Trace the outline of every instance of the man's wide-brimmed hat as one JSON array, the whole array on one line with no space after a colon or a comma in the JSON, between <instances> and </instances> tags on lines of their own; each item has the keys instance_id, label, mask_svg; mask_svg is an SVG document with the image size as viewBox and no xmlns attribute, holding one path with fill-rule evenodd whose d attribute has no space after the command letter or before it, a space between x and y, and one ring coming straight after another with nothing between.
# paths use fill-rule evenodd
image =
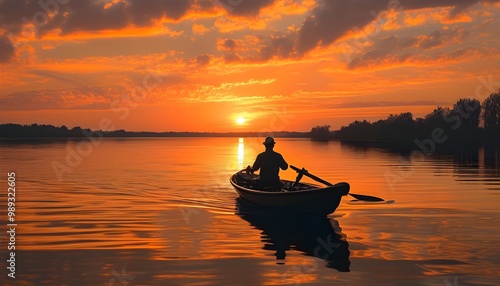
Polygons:
<instances>
[{"instance_id":1,"label":"man's wide-brimmed hat","mask_svg":"<svg viewBox=\"0 0 500 286\"><path fill-rule=\"evenodd\" d=\"M267 137L263 143L265 146L274 145L275 143L274 138L272 137Z\"/></svg>"}]
</instances>

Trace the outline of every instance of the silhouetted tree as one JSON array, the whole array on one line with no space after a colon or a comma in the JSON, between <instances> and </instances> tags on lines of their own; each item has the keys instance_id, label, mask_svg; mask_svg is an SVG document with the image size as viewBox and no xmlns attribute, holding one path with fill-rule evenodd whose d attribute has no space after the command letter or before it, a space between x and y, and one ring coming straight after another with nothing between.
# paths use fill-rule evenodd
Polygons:
<instances>
[{"instance_id":1,"label":"silhouetted tree","mask_svg":"<svg viewBox=\"0 0 500 286\"><path fill-rule=\"evenodd\" d=\"M77 126L73 127L70 131L70 137L82 137L83 135L83 131L81 127L80 126Z\"/></svg>"},{"instance_id":2,"label":"silhouetted tree","mask_svg":"<svg viewBox=\"0 0 500 286\"><path fill-rule=\"evenodd\" d=\"M481 103L476 99L463 98L456 102L453 108L453 112L461 118L461 122L463 126L467 129L475 129L479 128L479 123L481 111Z\"/></svg>"},{"instance_id":3,"label":"silhouetted tree","mask_svg":"<svg viewBox=\"0 0 500 286\"><path fill-rule=\"evenodd\" d=\"M372 137L371 130L371 125L368 121L364 120L365 121L360 121L356 120L347 126L342 126L341 129L335 132L335 137L340 139L347 140L371 140L373 136Z\"/></svg>"},{"instance_id":4,"label":"silhouetted tree","mask_svg":"<svg viewBox=\"0 0 500 286\"><path fill-rule=\"evenodd\" d=\"M452 110L447 112L444 117L444 121L448 123L447 127L451 132L448 134L451 139L460 140L469 140L473 139L477 140L480 135L479 124L480 120L481 108L481 103L476 99L463 98L457 101L454 105Z\"/></svg>"},{"instance_id":5,"label":"silhouetted tree","mask_svg":"<svg viewBox=\"0 0 500 286\"><path fill-rule=\"evenodd\" d=\"M322 126L317 126L312 128L310 133L312 139L323 140L327 140L331 138L331 134L332 135L330 130L331 126L329 125L324 125Z\"/></svg>"},{"instance_id":6,"label":"silhouetted tree","mask_svg":"<svg viewBox=\"0 0 500 286\"><path fill-rule=\"evenodd\" d=\"M500 130L500 91L492 94L484 100L483 105L483 113L484 127L486 131L492 132Z\"/></svg>"},{"instance_id":7,"label":"silhouetted tree","mask_svg":"<svg viewBox=\"0 0 500 286\"><path fill-rule=\"evenodd\" d=\"M448 113L449 115L451 111L450 109L446 107L444 108L440 106L438 106L438 107L424 117L423 124L427 126L428 127L434 127L432 128L441 127L445 127L445 123L444 118Z\"/></svg>"},{"instance_id":8,"label":"silhouetted tree","mask_svg":"<svg viewBox=\"0 0 500 286\"><path fill-rule=\"evenodd\" d=\"M412 139L415 135L415 123L413 119L413 114L409 112L404 112L406 113L401 113L397 115L392 114L387 118L386 123L386 130L381 134L385 139L396 140L403 140Z\"/></svg>"}]
</instances>

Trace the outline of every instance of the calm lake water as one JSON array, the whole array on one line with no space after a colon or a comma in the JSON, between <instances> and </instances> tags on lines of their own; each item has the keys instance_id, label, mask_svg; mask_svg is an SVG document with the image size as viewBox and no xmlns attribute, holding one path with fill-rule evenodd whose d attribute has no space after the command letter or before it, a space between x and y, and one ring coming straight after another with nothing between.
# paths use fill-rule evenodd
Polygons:
<instances>
[{"instance_id":1,"label":"calm lake water","mask_svg":"<svg viewBox=\"0 0 500 286\"><path fill-rule=\"evenodd\" d=\"M250 164L262 149L261 138L132 138L128 139L105 139L92 145L78 141L64 141L33 144L0 144L2 195L0 250L1 285L347 285L500 285L500 147L467 148L425 155L418 153L402 154L385 150L354 147L336 142L313 142L307 139L277 139L276 150L284 155L289 164L307 168L312 173L331 182L345 181L351 183L351 193L372 195L396 202L389 204L358 204L345 197L337 210L326 219L306 217L283 219L248 214L238 201L236 193L229 183L230 175ZM7 277L7 258L7 172L16 173L16 279ZM295 179L295 171L281 171L281 178Z\"/></svg>"}]
</instances>

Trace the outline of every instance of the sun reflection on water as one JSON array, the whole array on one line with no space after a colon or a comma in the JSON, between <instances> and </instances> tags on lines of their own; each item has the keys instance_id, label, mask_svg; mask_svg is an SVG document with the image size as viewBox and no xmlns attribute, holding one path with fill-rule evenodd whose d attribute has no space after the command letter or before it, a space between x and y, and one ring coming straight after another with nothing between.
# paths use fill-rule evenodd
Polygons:
<instances>
[{"instance_id":1,"label":"sun reflection on water","mask_svg":"<svg viewBox=\"0 0 500 286\"><path fill-rule=\"evenodd\" d=\"M238 151L237 155L238 161L237 159L239 169L243 169L244 161L244 138L239 138L238 143Z\"/></svg>"}]
</instances>

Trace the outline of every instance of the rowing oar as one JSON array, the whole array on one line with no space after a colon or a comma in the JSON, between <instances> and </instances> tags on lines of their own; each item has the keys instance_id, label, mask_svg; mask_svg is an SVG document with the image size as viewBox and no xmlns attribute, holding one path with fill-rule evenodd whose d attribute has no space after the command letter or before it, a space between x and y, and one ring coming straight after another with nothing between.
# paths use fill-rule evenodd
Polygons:
<instances>
[{"instance_id":1,"label":"rowing oar","mask_svg":"<svg viewBox=\"0 0 500 286\"><path fill-rule=\"evenodd\" d=\"M304 168L300 169L292 165L290 165L291 168L300 174L302 174L328 186L334 185L330 183L312 174L311 174L305 169ZM374 202L381 201L385 201L384 199L372 196L356 194L348 193L348 194L357 199L363 201L369 201Z\"/></svg>"}]
</instances>

